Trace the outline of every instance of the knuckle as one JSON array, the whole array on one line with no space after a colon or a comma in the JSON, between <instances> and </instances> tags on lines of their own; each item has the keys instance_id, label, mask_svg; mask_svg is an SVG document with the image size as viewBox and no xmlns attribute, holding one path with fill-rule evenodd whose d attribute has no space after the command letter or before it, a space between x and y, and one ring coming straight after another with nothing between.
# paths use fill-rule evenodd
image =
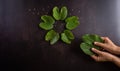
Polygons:
<instances>
[{"instance_id":1,"label":"knuckle","mask_svg":"<svg viewBox=\"0 0 120 71\"><path fill-rule=\"evenodd\" d=\"M119 50L115 47L111 49L114 51L116 51Z\"/></svg>"}]
</instances>

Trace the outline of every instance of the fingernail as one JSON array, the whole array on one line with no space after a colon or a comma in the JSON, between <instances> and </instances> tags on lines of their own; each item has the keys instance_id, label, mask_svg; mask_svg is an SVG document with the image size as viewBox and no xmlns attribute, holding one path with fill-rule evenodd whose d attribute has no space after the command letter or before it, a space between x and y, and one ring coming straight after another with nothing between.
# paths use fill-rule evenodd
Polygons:
<instances>
[{"instance_id":1,"label":"fingernail","mask_svg":"<svg viewBox=\"0 0 120 71\"><path fill-rule=\"evenodd\" d=\"M95 50L95 48L92 48L92 50Z\"/></svg>"},{"instance_id":2,"label":"fingernail","mask_svg":"<svg viewBox=\"0 0 120 71\"><path fill-rule=\"evenodd\" d=\"M94 42L94 44L97 44L97 42Z\"/></svg>"},{"instance_id":3,"label":"fingernail","mask_svg":"<svg viewBox=\"0 0 120 71\"><path fill-rule=\"evenodd\" d=\"M101 37L101 39L104 39L104 37Z\"/></svg>"}]
</instances>

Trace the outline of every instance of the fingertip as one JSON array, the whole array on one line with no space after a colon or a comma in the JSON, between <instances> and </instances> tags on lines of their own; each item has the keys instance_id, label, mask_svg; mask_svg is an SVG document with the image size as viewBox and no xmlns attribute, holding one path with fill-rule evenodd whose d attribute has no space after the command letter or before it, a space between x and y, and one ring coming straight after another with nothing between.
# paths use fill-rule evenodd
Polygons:
<instances>
[{"instance_id":1,"label":"fingertip","mask_svg":"<svg viewBox=\"0 0 120 71\"><path fill-rule=\"evenodd\" d=\"M98 42L95 41L94 44L96 45L100 45L102 43Z\"/></svg>"},{"instance_id":2,"label":"fingertip","mask_svg":"<svg viewBox=\"0 0 120 71\"><path fill-rule=\"evenodd\" d=\"M95 53L99 55L103 53L101 51L96 49L97 48L92 48L91 50Z\"/></svg>"},{"instance_id":3,"label":"fingertip","mask_svg":"<svg viewBox=\"0 0 120 71\"><path fill-rule=\"evenodd\" d=\"M97 53L97 49L95 48L91 48L92 51L96 53Z\"/></svg>"},{"instance_id":4,"label":"fingertip","mask_svg":"<svg viewBox=\"0 0 120 71\"><path fill-rule=\"evenodd\" d=\"M106 39L104 38L106 37L101 37L102 40Z\"/></svg>"},{"instance_id":5,"label":"fingertip","mask_svg":"<svg viewBox=\"0 0 120 71\"><path fill-rule=\"evenodd\" d=\"M106 47L106 44L99 42L94 42L94 45L101 47L104 47L102 48Z\"/></svg>"},{"instance_id":6,"label":"fingertip","mask_svg":"<svg viewBox=\"0 0 120 71\"><path fill-rule=\"evenodd\" d=\"M111 42L112 42L109 37L105 37L105 39L104 39L106 43Z\"/></svg>"},{"instance_id":7,"label":"fingertip","mask_svg":"<svg viewBox=\"0 0 120 71\"><path fill-rule=\"evenodd\" d=\"M91 55L92 58L96 57L94 56L96 55Z\"/></svg>"},{"instance_id":8,"label":"fingertip","mask_svg":"<svg viewBox=\"0 0 120 71\"><path fill-rule=\"evenodd\" d=\"M97 50L95 48L91 48L92 52L97 53Z\"/></svg>"},{"instance_id":9,"label":"fingertip","mask_svg":"<svg viewBox=\"0 0 120 71\"><path fill-rule=\"evenodd\" d=\"M97 44L99 42L94 42L94 44Z\"/></svg>"},{"instance_id":10,"label":"fingertip","mask_svg":"<svg viewBox=\"0 0 120 71\"><path fill-rule=\"evenodd\" d=\"M94 51L95 49L96 48L92 48L90 49Z\"/></svg>"}]
</instances>

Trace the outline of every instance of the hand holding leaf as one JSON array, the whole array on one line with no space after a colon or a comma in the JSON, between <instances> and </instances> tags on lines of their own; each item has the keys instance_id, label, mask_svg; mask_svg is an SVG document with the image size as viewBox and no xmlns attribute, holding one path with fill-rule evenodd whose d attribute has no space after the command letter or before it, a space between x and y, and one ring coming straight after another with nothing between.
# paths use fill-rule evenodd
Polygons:
<instances>
[{"instance_id":1,"label":"hand holding leaf","mask_svg":"<svg viewBox=\"0 0 120 71\"><path fill-rule=\"evenodd\" d=\"M93 35L87 34L82 37L83 43L80 44L80 48L82 49L85 54L89 55L93 55L94 54L91 50L91 48L95 48L99 50L100 50L100 47L96 46L93 44L95 41L104 43L103 42L103 41L100 36L96 35Z\"/></svg>"}]
</instances>

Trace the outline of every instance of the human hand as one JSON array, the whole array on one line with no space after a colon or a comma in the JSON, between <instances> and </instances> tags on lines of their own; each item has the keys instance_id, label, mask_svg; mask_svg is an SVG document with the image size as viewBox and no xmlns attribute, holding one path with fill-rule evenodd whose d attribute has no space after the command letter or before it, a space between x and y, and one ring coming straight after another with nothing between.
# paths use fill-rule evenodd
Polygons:
<instances>
[{"instance_id":1,"label":"human hand","mask_svg":"<svg viewBox=\"0 0 120 71\"><path fill-rule=\"evenodd\" d=\"M120 58L107 52L101 51L94 48L92 48L92 51L96 53L98 55L93 55L91 56L94 60L98 62L109 61L115 64L119 67L120 67Z\"/></svg>"},{"instance_id":2,"label":"human hand","mask_svg":"<svg viewBox=\"0 0 120 71\"><path fill-rule=\"evenodd\" d=\"M91 56L94 60L98 62L105 61L111 61L112 62L115 56L107 52L101 51L94 48L92 48L92 51L98 55L93 55Z\"/></svg>"},{"instance_id":3,"label":"human hand","mask_svg":"<svg viewBox=\"0 0 120 71\"><path fill-rule=\"evenodd\" d=\"M120 47L116 45L107 37L102 37L102 38L104 41L104 43L96 42L94 42L94 45L102 47L103 49L110 52L111 53L115 54L120 55Z\"/></svg>"},{"instance_id":4,"label":"human hand","mask_svg":"<svg viewBox=\"0 0 120 71\"><path fill-rule=\"evenodd\" d=\"M113 54L117 54L117 55L120 55L120 47L116 45L108 37L102 37L103 40L104 40L104 43L96 42L94 43L96 46L99 46L105 50L108 51L108 52L105 52L105 51L101 51L94 48L92 48L92 51L97 54L96 55L93 55L91 56L95 61L101 62L101 61L109 61L112 62L117 65L118 67L120 67L120 58L114 55ZM111 53L113 53L112 55ZM110 52L110 53L109 52Z\"/></svg>"}]
</instances>

